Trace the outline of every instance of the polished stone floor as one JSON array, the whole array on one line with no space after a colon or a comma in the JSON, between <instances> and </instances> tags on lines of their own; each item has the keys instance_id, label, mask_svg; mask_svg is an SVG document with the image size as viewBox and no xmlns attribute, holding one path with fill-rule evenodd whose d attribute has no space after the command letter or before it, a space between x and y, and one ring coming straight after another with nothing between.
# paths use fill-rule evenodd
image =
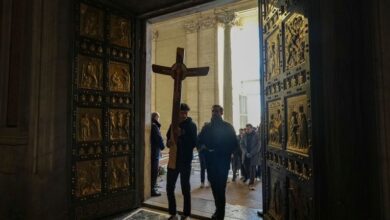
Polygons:
<instances>
[{"instance_id":1,"label":"polished stone floor","mask_svg":"<svg viewBox=\"0 0 390 220\"><path fill-rule=\"evenodd\" d=\"M262 183L260 180L256 180L255 185L255 190L250 190L247 184L243 183L240 179L234 182L231 181L232 175L231 171L230 171L228 183L227 182L226 199L225 220L241 219L246 220L259 220L263 218L258 217L256 212L262 208ZM195 154L192 166L191 179L190 177L191 182L192 220L197 219L209 219L215 210L214 202L210 186L200 188L200 165L197 155ZM166 176L164 175L158 178L159 191L163 194L159 197L153 197L144 202L144 207L130 213L124 213L113 217L107 218L104 220L136 220L140 219L161 220L165 220L169 217L167 212L168 206L166 192ZM179 178L176 185L175 192L179 214L182 210L183 198L181 193L180 180ZM166 166L167 162L167 152L164 151L159 165Z\"/></svg>"},{"instance_id":2,"label":"polished stone floor","mask_svg":"<svg viewBox=\"0 0 390 220\"><path fill-rule=\"evenodd\" d=\"M260 180L255 181L255 190L250 190L247 184L243 183L241 180L231 181L232 175L231 171L230 171L228 183L227 182L226 199L227 203L226 208L226 219L260 219L256 213L262 206L262 184ZM200 188L200 167L197 155L195 155L192 166L191 181L192 214L200 218L210 217L214 213L215 209L214 201L210 187ZM159 189L163 196L158 197L153 197L143 203L150 207L158 207L164 210L168 207L165 187L166 183L166 176L159 176L158 184L160 187ZM180 181L178 179L175 192L177 201L178 209L180 212L182 209L183 199L181 193ZM166 165L167 159L165 152L164 151L163 157L160 163L162 165Z\"/></svg>"}]
</instances>

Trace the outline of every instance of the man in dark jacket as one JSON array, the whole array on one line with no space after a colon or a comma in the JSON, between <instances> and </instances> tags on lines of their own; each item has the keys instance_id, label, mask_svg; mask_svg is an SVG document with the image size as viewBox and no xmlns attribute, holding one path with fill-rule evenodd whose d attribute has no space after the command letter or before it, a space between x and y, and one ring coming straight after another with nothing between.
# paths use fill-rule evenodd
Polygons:
<instances>
[{"instance_id":1,"label":"man in dark jacket","mask_svg":"<svg viewBox=\"0 0 390 220\"><path fill-rule=\"evenodd\" d=\"M159 196L162 194L158 192L156 183L157 179L159 166L159 162L161 151L162 150L164 149L164 145L162 137L160 131L161 123L160 125L159 120L160 116L158 112L153 112L151 116L152 123L151 130L151 161L151 196Z\"/></svg>"},{"instance_id":2,"label":"man in dark jacket","mask_svg":"<svg viewBox=\"0 0 390 220\"><path fill-rule=\"evenodd\" d=\"M243 138L241 142L243 155L245 156L245 169L248 173L250 178L249 187L251 190L255 190L254 183L256 172L256 167L259 163L260 156L260 147L259 138L257 133L253 126L254 125L248 124L246 126L246 133Z\"/></svg>"},{"instance_id":3,"label":"man in dark jacket","mask_svg":"<svg viewBox=\"0 0 390 220\"><path fill-rule=\"evenodd\" d=\"M205 125L202 129L198 137L198 145L206 145L206 165L208 173L208 178L211 185L213 195L215 202L216 210L211 219L224 219L226 200L225 194L226 190L226 185L230 163L232 153L238 148L238 144L235 132L233 126L227 122L223 121L222 117L223 113L223 108L219 105L214 105L212 108L212 115L211 122Z\"/></svg>"},{"instance_id":4,"label":"man in dark jacket","mask_svg":"<svg viewBox=\"0 0 390 220\"><path fill-rule=\"evenodd\" d=\"M184 215L182 219L187 218L191 213L191 204L190 183L191 165L193 157L193 151L196 146L197 140L197 126L188 115L190 109L188 105L183 102L180 107L180 134L178 138L177 145L176 165L176 169L172 169L168 168L167 175L167 193L169 209L170 219L177 219L176 214L177 213L175 195L174 196L175 185L179 174L180 174L181 186L184 201L183 210ZM167 147L171 146L171 142L170 137L171 128L168 129L167 136Z\"/></svg>"}]
</instances>

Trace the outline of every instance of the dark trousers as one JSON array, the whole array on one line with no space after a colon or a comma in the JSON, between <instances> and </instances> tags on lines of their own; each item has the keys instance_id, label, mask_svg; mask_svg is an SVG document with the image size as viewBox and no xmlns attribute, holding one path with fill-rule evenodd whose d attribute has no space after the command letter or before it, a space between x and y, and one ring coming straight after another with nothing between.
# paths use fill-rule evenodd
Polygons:
<instances>
[{"instance_id":1,"label":"dark trousers","mask_svg":"<svg viewBox=\"0 0 390 220\"><path fill-rule=\"evenodd\" d=\"M158 175L159 163L159 159L156 159L152 158L151 163L151 191L156 190L156 187L157 183L156 185Z\"/></svg>"},{"instance_id":2,"label":"dark trousers","mask_svg":"<svg viewBox=\"0 0 390 220\"><path fill-rule=\"evenodd\" d=\"M261 177L261 166L257 166L256 173L256 177L260 179Z\"/></svg>"},{"instance_id":3,"label":"dark trousers","mask_svg":"<svg viewBox=\"0 0 390 220\"><path fill-rule=\"evenodd\" d=\"M201 183L204 183L205 181L206 161L205 153L203 152L198 154L200 163L200 168L201 168L200 172L201 176Z\"/></svg>"},{"instance_id":4,"label":"dark trousers","mask_svg":"<svg viewBox=\"0 0 390 220\"><path fill-rule=\"evenodd\" d=\"M182 193L184 202L183 207L183 212L185 216L190 216L191 214L191 201L190 186L190 182L191 166L188 166L184 168L182 167L177 167L176 169L172 169L168 168L167 175L167 184L166 188L168 200L169 212L170 215L174 215L177 213L175 195L174 193L175 189L176 182L179 175L180 173L180 177Z\"/></svg>"},{"instance_id":5,"label":"dark trousers","mask_svg":"<svg viewBox=\"0 0 390 220\"><path fill-rule=\"evenodd\" d=\"M254 183L255 178L256 174L256 166L252 165L253 166L250 166L249 170L250 170L249 174L250 182L249 180L249 185L253 185Z\"/></svg>"},{"instance_id":6,"label":"dark trousers","mask_svg":"<svg viewBox=\"0 0 390 220\"><path fill-rule=\"evenodd\" d=\"M241 164L241 177L245 178L246 180L247 178L247 174L245 164L243 161Z\"/></svg>"},{"instance_id":7,"label":"dark trousers","mask_svg":"<svg viewBox=\"0 0 390 220\"><path fill-rule=\"evenodd\" d=\"M244 162L245 171L245 175L244 176L245 180L249 179L251 176L250 177L251 171L251 163L250 158L245 157Z\"/></svg>"},{"instance_id":8,"label":"dark trousers","mask_svg":"<svg viewBox=\"0 0 390 220\"><path fill-rule=\"evenodd\" d=\"M216 155L216 153L212 152L207 152L206 155L206 164L209 182L210 182L213 195L215 203L216 209L215 215L216 219L220 219L223 220L225 215L225 211L226 199L225 195L226 191L226 185L230 163L230 158L228 157L224 158L220 156Z\"/></svg>"}]
</instances>

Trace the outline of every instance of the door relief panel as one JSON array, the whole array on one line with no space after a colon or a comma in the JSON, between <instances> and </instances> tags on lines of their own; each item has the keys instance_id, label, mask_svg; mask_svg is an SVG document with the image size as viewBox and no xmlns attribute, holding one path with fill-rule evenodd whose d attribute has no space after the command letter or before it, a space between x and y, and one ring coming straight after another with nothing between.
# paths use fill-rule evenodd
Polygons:
<instances>
[{"instance_id":1,"label":"door relief panel","mask_svg":"<svg viewBox=\"0 0 390 220\"><path fill-rule=\"evenodd\" d=\"M104 11L89 5L81 3L80 6L80 35L91 38L99 40L103 40L104 15Z\"/></svg>"},{"instance_id":2,"label":"door relief panel","mask_svg":"<svg viewBox=\"0 0 390 220\"><path fill-rule=\"evenodd\" d=\"M277 30L270 35L266 41L267 60L266 63L266 80L268 81L275 77L279 76L281 72L280 48L281 43L280 36L280 32Z\"/></svg>"},{"instance_id":3,"label":"door relief panel","mask_svg":"<svg viewBox=\"0 0 390 220\"><path fill-rule=\"evenodd\" d=\"M72 133L71 182L72 202L71 211L72 219L93 219L137 207L139 200L135 182L137 175L135 151L134 126L135 105L134 107L134 74L133 70L134 62L134 52L131 46L134 39L132 29L133 18L125 12L113 9L105 5L100 1L85 0L78 3L75 8L75 31L74 64L72 83Z\"/></svg>"},{"instance_id":4,"label":"door relief panel","mask_svg":"<svg viewBox=\"0 0 390 220\"><path fill-rule=\"evenodd\" d=\"M310 76L309 43L309 34L306 2L300 1L262 0L262 14L261 19L263 38L263 55L264 59L262 77L264 92L264 102L263 109L265 113L265 146L264 192L264 201L265 219L279 220L292 219L313 219L313 169L312 149L311 138Z\"/></svg>"},{"instance_id":5,"label":"door relief panel","mask_svg":"<svg viewBox=\"0 0 390 220\"><path fill-rule=\"evenodd\" d=\"M280 100L276 100L268 103L268 145L274 147L282 148L283 138L283 133L282 129L283 127L282 122L283 124L282 111L282 103Z\"/></svg>"},{"instance_id":6,"label":"door relief panel","mask_svg":"<svg viewBox=\"0 0 390 220\"><path fill-rule=\"evenodd\" d=\"M102 167L101 160L90 160L88 161L81 161L76 163L76 197L83 197L93 195L101 192L102 191L101 172Z\"/></svg>"},{"instance_id":7,"label":"door relief panel","mask_svg":"<svg viewBox=\"0 0 390 220\"><path fill-rule=\"evenodd\" d=\"M303 15L293 14L285 23L285 29L284 27L285 35L285 62L286 70L290 70L290 69L302 64L305 63L308 56L308 21Z\"/></svg>"},{"instance_id":8,"label":"door relief panel","mask_svg":"<svg viewBox=\"0 0 390 220\"><path fill-rule=\"evenodd\" d=\"M308 155L309 151L309 143L308 122L308 118L307 95L301 95L287 98L287 113L288 117L287 126L287 150L292 151L306 155Z\"/></svg>"}]
</instances>

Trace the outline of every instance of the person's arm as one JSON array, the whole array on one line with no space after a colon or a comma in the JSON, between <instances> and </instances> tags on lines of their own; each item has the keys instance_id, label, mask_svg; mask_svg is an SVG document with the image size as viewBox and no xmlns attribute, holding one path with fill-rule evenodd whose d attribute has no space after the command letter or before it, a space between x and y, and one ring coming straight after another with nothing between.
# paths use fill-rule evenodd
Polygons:
<instances>
[{"instance_id":1,"label":"person's arm","mask_svg":"<svg viewBox=\"0 0 390 220\"><path fill-rule=\"evenodd\" d=\"M205 126L203 126L197 138L197 146L200 147L205 144L204 142L205 130Z\"/></svg>"},{"instance_id":2,"label":"person's arm","mask_svg":"<svg viewBox=\"0 0 390 220\"><path fill-rule=\"evenodd\" d=\"M156 133L155 137L156 139L155 141L157 142L154 142L158 144L156 145L161 149L159 150L163 150L165 148L163 139L160 131L157 126L153 126L153 127L155 130L155 135Z\"/></svg>"},{"instance_id":3,"label":"person's arm","mask_svg":"<svg viewBox=\"0 0 390 220\"><path fill-rule=\"evenodd\" d=\"M242 155L246 155L247 152L246 147L246 145L245 147L246 144L245 137L246 139L245 135L243 135L240 141L239 145L241 149L242 153Z\"/></svg>"},{"instance_id":4,"label":"person's arm","mask_svg":"<svg viewBox=\"0 0 390 220\"><path fill-rule=\"evenodd\" d=\"M253 147L252 148L250 153L250 157L251 157L257 154L260 150L260 144L257 132L254 136L254 139L252 143L255 146Z\"/></svg>"},{"instance_id":5,"label":"person's arm","mask_svg":"<svg viewBox=\"0 0 390 220\"><path fill-rule=\"evenodd\" d=\"M195 123L193 123L190 127L190 135L191 141L193 148L197 146L197 141L198 143L197 138L198 140L197 135L197 127Z\"/></svg>"},{"instance_id":6,"label":"person's arm","mask_svg":"<svg viewBox=\"0 0 390 220\"><path fill-rule=\"evenodd\" d=\"M167 139L167 147L169 148L171 145L171 139L170 141L171 133L171 125L168 130L166 135Z\"/></svg>"}]
</instances>

